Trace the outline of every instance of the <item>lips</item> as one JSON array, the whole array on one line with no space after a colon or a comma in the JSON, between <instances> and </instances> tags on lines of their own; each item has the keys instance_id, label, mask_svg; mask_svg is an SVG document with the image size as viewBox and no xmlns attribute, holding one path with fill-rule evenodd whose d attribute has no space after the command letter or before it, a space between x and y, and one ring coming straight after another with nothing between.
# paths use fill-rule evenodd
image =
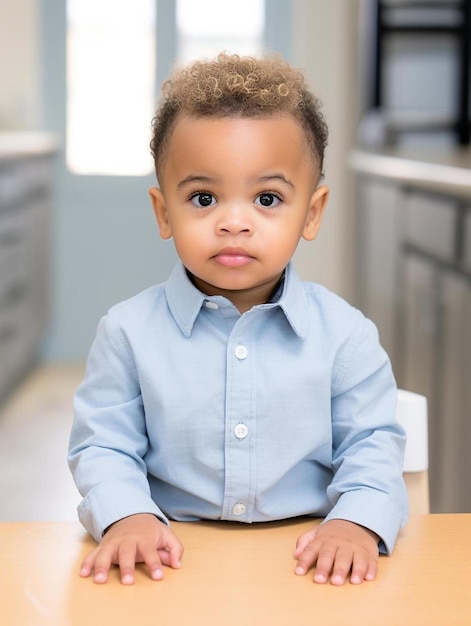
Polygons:
<instances>
[{"instance_id":1,"label":"lips","mask_svg":"<svg viewBox=\"0 0 471 626\"><path fill-rule=\"evenodd\" d=\"M237 268L242 267L250 263L254 259L245 249L237 247L226 247L216 253L213 258L216 262L225 267L232 268Z\"/></svg>"}]
</instances>

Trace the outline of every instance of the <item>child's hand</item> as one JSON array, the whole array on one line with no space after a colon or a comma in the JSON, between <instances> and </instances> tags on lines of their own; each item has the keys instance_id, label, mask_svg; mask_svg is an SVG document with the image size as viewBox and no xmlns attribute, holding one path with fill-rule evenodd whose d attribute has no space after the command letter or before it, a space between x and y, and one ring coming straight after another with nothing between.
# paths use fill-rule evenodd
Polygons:
<instances>
[{"instance_id":1,"label":"child's hand","mask_svg":"<svg viewBox=\"0 0 471 626\"><path fill-rule=\"evenodd\" d=\"M357 524L343 520L331 520L305 533L298 538L294 555L298 562L294 573L303 575L315 564L314 582L325 583L331 574L331 583L335 585L343 585L351 569L350 583L359 584L365 580L372 581L376 576L378 565L378 545L379 537L371 531Z\"/></svg>"},{"instance_id":2,"label":"child's hand","mask_svg":"<svg viewBox=\"0 0 471 626\"><path fill-rule=\"evenodd\" d=\"M122 519L111 526L98 546L86 556L81 566L80 573L81 577L88 577L94 570L94 582L99 583L106 583L111 564L119 565L122 584L134 584L135 563L143 562L147 565L152 579L159 580L163 577L162 564L178 569L181 565L181 559L183 552L183 546L171 529L151 514L138 514Z\"/></svg>"}]
</instances>

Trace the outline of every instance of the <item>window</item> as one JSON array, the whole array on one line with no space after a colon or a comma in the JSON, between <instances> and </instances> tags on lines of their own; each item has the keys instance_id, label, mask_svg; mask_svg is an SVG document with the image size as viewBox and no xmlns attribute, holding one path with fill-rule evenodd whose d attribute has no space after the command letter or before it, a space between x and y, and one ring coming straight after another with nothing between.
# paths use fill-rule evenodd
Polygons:
<instances>
[{"instance_id":1,"label":"window","mask_svg":"<svg viewBox=\"0 0 471 626\"><path fill-rule=\"evenodd\" d=\"M67 138L66 155L68 168L75 174L102 175L144 175L153 171L149 152L150 126L155 106L156 45L155 38L155 0L67 0Z\"/></svg>"},{"instance_id":2,"label":"window","mask_svg":"<svg viewBox=\"0 0 471 626\"><path fill-rule=\"evenodd\" d=\"M155 110L157 57L156 32L156 0L67 0L67 93L66 156L68 168L73 174L139 176L151 173L153 166L149 151L150 125ZM168 28L177 30L177 60L185 63L196 58L216 56L222 50L244 54L256 54L263 46L265 19L265 0L239 0L232 2L217 0L176 0L176 23L168 24Z\"/></svg>"},{"instance_id":3,"label":"window","mask_svg":"<svg viewBox=\"0 0 471 626\"><path fill-rule=\"evenodd\" d=\"M265 17L265 0L239 0L231 2L216 0L177 0L177 18L178 60L184 63L196 58L209 57L214 57L223 50L235 53L246 54L255 54L261 50L263 44Z\"/></svg>"}]
</instances>

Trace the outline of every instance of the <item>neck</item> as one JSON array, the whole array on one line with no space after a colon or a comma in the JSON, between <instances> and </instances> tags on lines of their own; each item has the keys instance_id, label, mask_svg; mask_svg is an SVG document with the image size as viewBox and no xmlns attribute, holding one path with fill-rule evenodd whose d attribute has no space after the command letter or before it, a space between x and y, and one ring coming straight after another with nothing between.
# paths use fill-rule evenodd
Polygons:
<instances>
[{"instance_id":1,"label":"neck","mask_svg":"<svg viewBox=\"0 0 471 626\"><path fill-rule=\"evenodd\" d=\"M257 305L264 304L270 301L276 292L284 275L284 271L282 274L267 282L248 289L240 290L220 289L215 286L206 283L197 277L193 276L190 272L187 272L190 279L196 287L206 295L220 295L230 300L237 309L242 314Z\"/></svg>"}]
</instances>

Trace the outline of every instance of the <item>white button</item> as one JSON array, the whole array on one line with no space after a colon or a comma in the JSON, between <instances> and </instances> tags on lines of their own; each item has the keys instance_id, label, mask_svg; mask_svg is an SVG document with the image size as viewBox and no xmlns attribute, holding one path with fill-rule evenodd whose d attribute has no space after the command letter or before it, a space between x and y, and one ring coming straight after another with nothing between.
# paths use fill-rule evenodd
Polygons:
<instances>
[{"instance_id":1,"label":"white button","mask_svg":"<svg viewBox=\"0 0 471 626\"><path fill-rule=\"evenodd\" d=\"M243 439L247 436L249 431L247 426L242 423L238 423L234 429L234 433L237 438L239 439Z\"/></svg>"},{"instance_id":2,"label":"white button","mask_svg":"<svg viewBox=\"0 0 471 626\"><path fill-rule=\"evenodd\" d=\"M246 358L248 354L248 349L243 345L238 345L235 350L235 354L238 359L242 360Z\"/></svg>"},{"instance_id":3,"label":"white button","mask_svg":"<svg viewBox=\"0 0 471 626\"><path fill-rule=\"evenodd\" d=\"M216 302L210 301L205 301L205 305L207 309L217 310L219 307L219 306Z\"/></svg>"},{"instance_id":4,"label":"white button","mask_svg":"<svg viewBox=\"0 0 471 626\"><path fill-rule=\"evenodd\" d=\"M239 516L244 514L246 510L246 506L245 505L241 503L238 503L234 505L232 510L233 514Z\"/></svg>"}]
</instances>

